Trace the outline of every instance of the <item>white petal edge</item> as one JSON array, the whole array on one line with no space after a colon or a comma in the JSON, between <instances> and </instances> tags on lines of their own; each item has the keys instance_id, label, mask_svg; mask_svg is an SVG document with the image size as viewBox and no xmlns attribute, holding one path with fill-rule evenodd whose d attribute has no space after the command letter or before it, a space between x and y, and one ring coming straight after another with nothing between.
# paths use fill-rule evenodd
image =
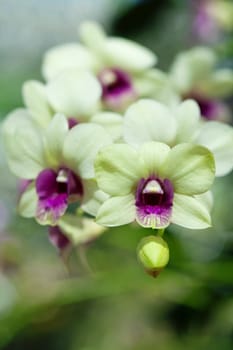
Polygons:
<instances>
[{"instance_id":1,"label":"white petal edge","mask_svg":"<svg viewBox=\"0 0 233 350\"><path fill-rule=\"evenodd\" d=\"M25 104L30 112L31 115L34 121L38 123L41 127L46 127L51 120L52 118L53 113L48 101L45 88L45 85L37 81L28 81L23 84L22 92L23 94L23 99Z\"/></svg>"},{"instance_id":2,"label":"white petal edge","mask_svg":"<svg viewBox=\"0 0 233 350\"><path fill-rule=\"evenodd\" d=\"M233 128L229 125L222 123L212 121L214 122L208 122L204 124L200 130L200 133L196 136L195 142L204 146L208 148L213 154L215 159L216 169L216 176L222 176L226 175L232 171L233 167Z\"/></svg>"},{"instance_id":3,"label":"white petal edge","mask_svg":"<svg viewBox=\"0 0 233 350\"><path fill-rule=\"evenodd\" d=\"M2 126L2 131L8 164L11 170L15 175L25 179L34 179L45 166L44 152L43 145L43 141L40 127L36 125L24 109L17 109L8 115Z\"/></svg>"},{"instance_id":4,"label":"white petal edge","mask_svg":"<svg viewBox=\"0 0 233 350\"><path fill-rule=\"evenodd\" d=\"M91 118L91 122L101 125L109 134L111 137L113 141L117 141L121 139L122 139L123 131L123 117L119 114L111 112L105 111L107 112L100 112L96 114Z\"/></svg>"}]
</instances>

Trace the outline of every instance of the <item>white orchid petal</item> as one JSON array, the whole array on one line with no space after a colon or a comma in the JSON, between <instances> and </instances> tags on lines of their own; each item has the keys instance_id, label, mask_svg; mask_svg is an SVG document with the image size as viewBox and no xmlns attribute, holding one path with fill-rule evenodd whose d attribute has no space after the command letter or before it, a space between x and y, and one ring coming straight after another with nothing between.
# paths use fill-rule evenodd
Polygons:
<instances>
[{"instance_id":1,"label":"white orchid petal","mask_svg":"<svg viewBox=\"0 0 233 350\"><path fill-rule=\"evenodd\" d=\"M92 113L97 107L100 99L101 93L101 86L96 77L89 72L74 70L67 70L59 75L48 83L46 90L49 102L55 111L64 114L68 117L75 117L84 115Z\"/></svg>"},{"instance_id":2,"label":"white orchid petal","mask_svg":"<svg viewBox=\"0 0 233 350\"><path fill-rule=\"evenodd\" d=\"M124 138L126 142L135 146L138 146L146 142L153 141L168 143L172 143L175 137L176 133L176 120L172 115L169 109L164 105L158 102L151 100L143 99L131 105L126 112L124 120Z\"/></svg>"}]
</instances>

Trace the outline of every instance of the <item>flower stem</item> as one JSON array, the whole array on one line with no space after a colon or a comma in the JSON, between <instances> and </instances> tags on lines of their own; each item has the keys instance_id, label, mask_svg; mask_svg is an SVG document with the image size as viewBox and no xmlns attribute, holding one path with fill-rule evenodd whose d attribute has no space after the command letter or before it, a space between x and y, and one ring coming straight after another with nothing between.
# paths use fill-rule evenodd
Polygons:
<instances>
[{"instance_id":1,"label":"flower stem","mask_svg":"<svg viewBox=\"0 0 233 350\"><path fill-rule=\"evenodd\" d=\"M162 229L158 229L157 231L157 235L161 237L163 236L165 229L164 228Z\"/></svg>"}]
</instances>

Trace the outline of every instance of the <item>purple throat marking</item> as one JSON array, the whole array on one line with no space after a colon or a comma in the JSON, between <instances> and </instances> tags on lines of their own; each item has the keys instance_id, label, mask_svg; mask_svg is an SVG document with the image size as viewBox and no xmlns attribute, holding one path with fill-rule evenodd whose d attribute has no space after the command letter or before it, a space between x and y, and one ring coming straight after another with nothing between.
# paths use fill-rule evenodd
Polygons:
<instances>
[{"instance_id":1,"label":"purple throat marking","mask_svg":"<svg viewBox=\"0 0 233 350\"><path fill-rule=\"evenodd\" d=\"M202 96L200 94L193 92L195 93L188 94L190 95L184 97L184 101L185 100L188 98L194 99L198 104L199 105L202 117L206 120L218 120L220 115L221 115L222 109L222 103L219 101Z\"/></svg>"},{"instance_id":2,"label":"purple throat marking","mask_svg":"<svg viewBox=\"0 0 233 350\"><path fill-rule=\"evenodd\" d=\"M172 211L174 192L173 187L171 183L168 179L161 180L155 176L152 176L146 179L142 178L139 182L136 192L136 199L135 203L136 207L136 218L139 223L140 224L145 227L162 228L168 226L170 222Z\"/></svg>"},{"instance_id":3,"label":"purple throat marking","mask_svg":"<svg viewBox=\"0 0 233 350\"><path fill-rule=\"evenodd\" d=\"M130 75L126 72L118 68L105 68L100 72L98 77L102 87L102 98L108 107L115 109L120 108L128 103L132 102L136 97L137 95L134 88Z\"/></svg>"},{"instance_id":4,"label":"purple throat marking","mask_svg":"<svg viewBox=\"0 0 233 350\"><path fill-rule=\"evenodd\" d=\"M78 121L76 118L72 117L71 117L69 118L68 119L68 125L69 129L71 129L80 123Z\"/></svg>"},{"instance_id":5,"label":"purple throat marking","mask_svg":"<svg viewBox=\"0 0 233 350\"><path fill-rule=\"evenodd\" d=\"M83 196L83 186L80 178L69 169L61 167L57 172L52 169L46 169L40 172L36 180L36 190L38 197L38 202L36 216L39 221L45 223L49 220L51 224L55 225L59 219L65 212L67 208L69 203L76 201Z\"/></svg>"}]
</instances>

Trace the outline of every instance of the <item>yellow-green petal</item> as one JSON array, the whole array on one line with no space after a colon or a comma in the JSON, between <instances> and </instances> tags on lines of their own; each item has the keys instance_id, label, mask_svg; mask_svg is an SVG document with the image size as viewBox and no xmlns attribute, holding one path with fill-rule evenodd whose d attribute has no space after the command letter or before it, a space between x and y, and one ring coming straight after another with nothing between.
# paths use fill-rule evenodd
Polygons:
<instances>
[{"instance_id":1,"label":"yellow-green petal","mask_svg":"<svg viewBox=\"0 0 233 350\"><path fill-rule=\"evenodd\" d=\"M189 195L200 194L209 190L214 180L215 174L215 164L213 154L206 148L202 146L185 143L184 144L180 144L172 148L167 158L166 162L161 170L163 177L168 178L173 184L175 193L185 194Z\"/></svg>"},{"instance_id":2,"label":"yellow-green petal","mask_svg":"<svg viewBox=\"0 0 233 350\"><path fill-rule=\"evenodd\" d=\"M32 117L40 126L45 127L46 127L52 118L53 113L50 105L49 105L46 93L45 85L37 81L28 81L24 83L23 88L23 96L24 102L30 112L30 113Z\"/></svg>"},{"instance_id":3,"label":"yellow-green petal","mask_svg":"<svg viewBox=\"0 0 233 350\"><path fill-rule=\"evenodd\" d=\"M40 126L36 125L24 109L18 109L9 114L3 124L2 129L4 144L6 150L7 162L12 172L18 177L26 179L34 179L43 168L44 168L45 164L42 135Z\"/></svg>"},{"instance_id":4,"label":"yellow-green petal","mask_svg":"<svg viewBox=\"0 0 233 350\"><path fill-rule=\"evenodd\" d=\"M135 204L135 199L133 195L129 194L130 195L116 197L112 197L106 200L100 208L96 218L96 222L104 226L112 227L124 225L132 222L135 220L136 212Z\"/></svg>"},{"instance_id":5,"label":"yellow-green petal","mask_svg":"<svg viewBox=\"0 0 233 350\"><path fill-rule=\"evenodd\" d=\"M137 182L142 176L143 166L140 161L138 153L135 149L130 146L126 144L116 144L103 148L98 154L95 163L95 170L97 182L100 189L107 193L111 195L117 196L122 195L126 195L130 193Z\"/></svg>"},{"instance_id":6,"label":"yellow-green petal","mask_svg":"<svg viewBox=\"0 0 233 350\"><path fill-rule=\"evenodd\" d=\"M18 205L18 211L21 216L28 218L35 217L37 205L38 198L35 187L35 182L31 183L23 193L20 198Z\"/></svg>"},{"instance_id":7,"label":"yellow-green petal","mask_svg":"<svg viewBox=\"0 0 233 350\"><path fill-rule=\"evenodd\" d=\"M207 228L211 226L211 219L209 211L207 207L203 202L202 199L199 199L198 196L188 196L175 193L174 197L172 215L172 223L191 229L203 229Z\"/></svg>"}]
</instances>

